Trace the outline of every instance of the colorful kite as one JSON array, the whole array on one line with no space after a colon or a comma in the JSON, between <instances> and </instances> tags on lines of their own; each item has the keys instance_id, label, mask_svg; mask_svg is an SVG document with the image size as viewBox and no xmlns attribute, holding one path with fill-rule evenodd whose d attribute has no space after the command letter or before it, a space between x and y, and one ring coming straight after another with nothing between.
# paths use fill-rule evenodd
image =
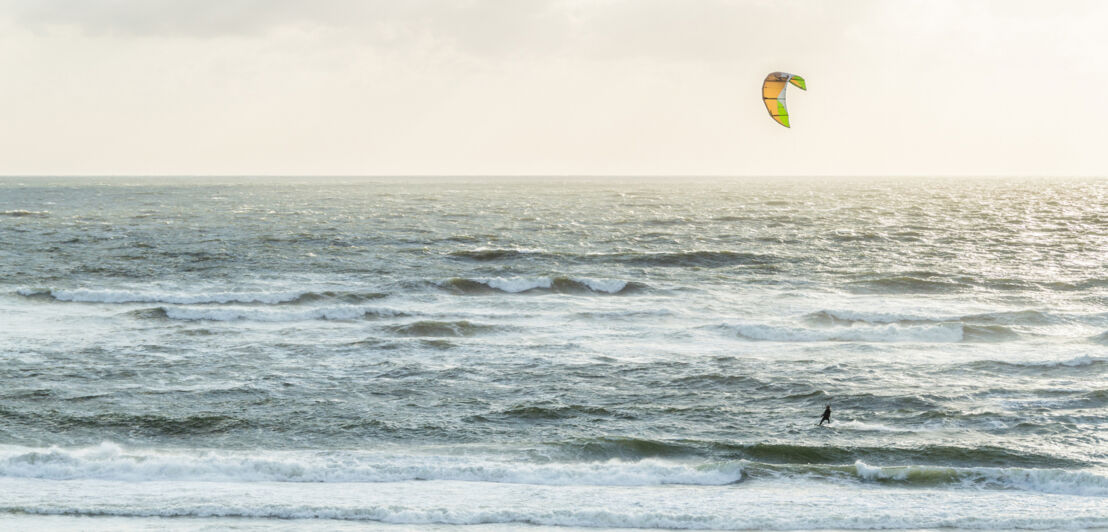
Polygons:
<instances>
[{"instance_id":1,"label":"colorful kite","mask_svg":"<svg viewBox=\"0 0 1108 532\"><path fill-rule=\"evenodd\" d=\"M767 109L772 118L785 127L790 127L789 118L785 103L785 96L788 82L806 91L806 84L802 77L783 72L773 72L766 77L763 84L763 99Z\"/></svg>"}]
</instances>

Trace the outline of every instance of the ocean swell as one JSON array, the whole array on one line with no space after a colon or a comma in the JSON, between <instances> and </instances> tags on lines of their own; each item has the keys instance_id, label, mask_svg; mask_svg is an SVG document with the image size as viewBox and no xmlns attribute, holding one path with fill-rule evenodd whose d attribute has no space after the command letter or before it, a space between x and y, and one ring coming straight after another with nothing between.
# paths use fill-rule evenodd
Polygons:
<instances>
[{"instance_id":1,"label":"ocean swell","mask_svg":"<svg viewBox=\"0 0 1108 532\"><path fill-rule=\"evenodd\" d=\"M200 292L196 293L165 291L110 289L31 289L25 288L17 290L17 294L29 298L44 298L60 302L121 304L128 303L157 303L187 305L208 304L266 304L270 305L306 303L327 300L337 300L349 303L372 300L385 297L385 294L370 292L300 291L251 292Z\"/></svg>"},{"instance_id":2,"label":"ocean swell","mask_svg":"<svg viewBox=\"0 0 1108 532\"><path fill-rule=\"evenodd\" d=\"M644 289L646 285L639 283L610 279L573 278L561 276L557 277L511 278L453 278L437 283L439 287L450 292L467 295L501 293L551 293L574 294L619 294Z\"/></svg>"},{"instance_id":3,"label":"ocean swell","mask_svg":"<svg viewBox=\"0 0 1108 532\"><path fill-rule=\"evenodd\" d=\"M666 267L718 268L736 266L770 266L784 261L779 257L767 254L726 250L656 251L636 251L597 253L556 253L539 250L518 249L483 248L479 249L451 251L448 255L457 259L481 262L528 260L541 260L549 262L565 262L585 264L616 264L649 267Z\"/></svg>"},{"instance_id":4,"label":"ocean swell","mask_svg":"<svg viewBox=\"0 0 1108 532\"><path fill-rule=\"evenodd\" d=\"M716 268L736 266L766 266L783 262L782 258L771 255L747 252L701 250L703 251L617 253L597 255L590 255L591 258L605 262L611 262L630 265L657 267L689 267Z\"/></svg>"},{"instance_id":5,"label":"ocean swell","mask_svg":"<svg viewBox=\"0 0 1108 532\"><path fill-rule=\"evenodd\" d=\"M651 458L688 459L695 457L712 461L727 461L744 460L750 463L793 465L818 464L849 464L859 460L892 463L911 463L944 464L957 467L1002 466L1029 468L1063 468L1086 467L1088 463L1050 455L1024 452L993 446L968 447L945 445L931 445L895 447L821 445L801 445L775 442L735 443L706 440L660 440L636 438L601 437L562 442L554 445L567 458L577 460L637 460Z\"/></svg>"},{"instance_id":6,"label":"ocean swell","mask_svg":"<svg viewBox=\"0 0 1108 532\"><path fill-rule=\"evenodd\" d=\"M464 320L454 321L445 321L423 320L407 324L390 326L386 329L397 336L414 337L467 337L496 331L502 329L494 325L480 324Z\"/></svg>"},{"instance_id":7,"label":"ocean swell","mask_svg":"<svg viewBox=\"0 0 1108 532\"><path fill-rule=\"evenodd\" d=\"M1108 477L1085 471L1069 471L1057 469L921 466L916 465L883 467L871 466L859 460L854 464L854 471L858 477L866 481L905 484L919 486L953 486L995 489L1017 489L1037 492L1089 496L1108 497Z\"/></svg>"},{"instance_id":8,"label":"ocean swell","mask_svg":"<svg viewBox=\"0 0 1108 532\"><path fill-rule=\"evenodd\" d=\"M1012 370L1030 370L1041 371L1045 369L1057 369L1061 370L1079 368L1083 370L1087 368L1099 368L1108 367L1108 357L1102 357L1084 355L1076 357L1058 360L1031 360L1019 361L997 360L980 360L960 365L973 370L1007 371Z\"/></svg>"},{"instance_id":9,"label":"ocean swell","mask_svg":"<svg viewBox=\"0 0 1108 532\"><path fill-rule=\"evenodd\" d=\"M249 307L181 307L171 306L157 307L132 311L127 314L141 318L155 318L186 321L215 321L220 322L243 321L272 322L287 322L321 320L351 320L405 316L406 313L392 309L349 305L289 310Z\"/></svg>"},{"instance_id":10,"label":"ocean swell","mask_svg":"<svg viewBox=\"0 0 1108 532\"><path fill-rule=\"evenodd\" d=\"M1059 324L1067 321L1063 317L1044 312L1032 310L987 313L967 315L940 316L902 313L826 309L806 314L802 318L805 322L820 326L840 326L886 324L911 325L958 323L986 328L1006 326L1038 326Z\"/></svg>"}]
</instances>

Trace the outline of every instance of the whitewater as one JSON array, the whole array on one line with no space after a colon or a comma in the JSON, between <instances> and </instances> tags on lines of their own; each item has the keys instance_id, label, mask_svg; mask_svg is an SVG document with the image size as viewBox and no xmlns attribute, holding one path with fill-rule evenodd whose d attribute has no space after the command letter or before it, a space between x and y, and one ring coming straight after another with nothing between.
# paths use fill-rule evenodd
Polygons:
<instances>
[{"instance_id":1,"label":"whitewater","mask_svg":"<svg viewBox=\"0 0 1108 532\"><path fill-rule=\"evenodd\" d=\"M1108 182L1102 179L666 178L5 178L0 186L0 528L45 530L394 530L1107 529L1108 523ZM815 426L826 404L833 408L831 426Z\"/></svg>"}]
</instances>

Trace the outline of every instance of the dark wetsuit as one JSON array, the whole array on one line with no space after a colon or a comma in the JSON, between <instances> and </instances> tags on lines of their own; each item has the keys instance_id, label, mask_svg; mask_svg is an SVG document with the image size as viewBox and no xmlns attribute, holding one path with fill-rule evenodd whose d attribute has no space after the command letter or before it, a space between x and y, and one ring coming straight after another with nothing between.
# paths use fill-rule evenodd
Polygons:
<instances>
[{"instance_id":1,"label":"dark wetsuit","mask_svg":"<svg viewBox=\"0 0 1108 532\"><path fill-rule=\"evenodd\" d=\"M819 425L821 425L825 422L830 422L831 409L829 405L825 408L825 409L822 415L822 417L819 423Z\"/></svg>"}]
</instances>

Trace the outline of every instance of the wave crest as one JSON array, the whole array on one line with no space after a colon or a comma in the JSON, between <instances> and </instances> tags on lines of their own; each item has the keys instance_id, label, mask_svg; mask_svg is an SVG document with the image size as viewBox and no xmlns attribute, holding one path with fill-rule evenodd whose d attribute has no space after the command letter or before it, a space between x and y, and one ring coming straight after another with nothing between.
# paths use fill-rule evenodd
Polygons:
<instances>
[{"instance_id":1,"label":"wave crest","mask_svg":"<svg viewBox=\"0 0 1108 532\"><path fill-rule=\"evenodd\" d=\"M182 307L164 306L130 311L129 315L144 319L165 319L187 321L218 321L223 322L236 321L287 322L321 320L353 320L405 316L404 312L383 308L372 308L361 306L339 306L289 310L279 309L244 307Z\"/></svg>"},{"instance_id":2,"label":"wave crest","mask_svg":"<svg viewBox=\"0 0 1108 532\"><path fill-rule=\"evenodd\" d=\"M502 260L509 260L527 257L541 257L546 255L544 251L536 250L514 249L488 248L478 248L480 249L451 251L448 255L455 258L481 262L486 262Z\"/></svg>"},{"instance_id":3,"label":"wave crest","mask_svg":"<svg viewBox=\"0 0 1108 532\"><path fill-rule=\"evenodd\" d=\"M50 215L49 211L13 210L8 210L4 211L0 211L0 216L15 217L46 217Z\"/></svg>"},{"instance_id":4,"label":"wave crest","mask_svg":"<svg viewBox=\"0 0 1108 532\"><path fill-rule=\"evenodd\" d=\"M44 298L63 302L122 304L127 303L158 303L188 305L205 304L295 304L331 300L353 303L383 298L386 294L371 292L302 291L248 292L217 292L197 293L111 289L25 289L16 290L19 295L30 298Z\"/></svg>"},{"instance_id":5,"label":"wave crest","mask_svg":"<svg viewBox=\"0 0 1108 532\"><path fill-rule=\"evenodd\" d=\"M520 278L485 278L481 279L453 278L437 283L440 288L456 293L468 295L498 293L529 293L534 292L580 294L596 293L607 294L627 293L647 288L644 284L620 280L604 279L573 278L560 276L554 277Z\"/></svg>"},{"instance_id":6,"label":"wave crest","mask_svg":"<svg viewBox=\"0 0 1108 532\"><path fill-rule=\"evenodd\" d=\"M582 416L589 417L631 417L599 406L577 405L518 405L497 413L505 417L529 420L555 420L568 419Z\"/></svg>"}]
</instances>

